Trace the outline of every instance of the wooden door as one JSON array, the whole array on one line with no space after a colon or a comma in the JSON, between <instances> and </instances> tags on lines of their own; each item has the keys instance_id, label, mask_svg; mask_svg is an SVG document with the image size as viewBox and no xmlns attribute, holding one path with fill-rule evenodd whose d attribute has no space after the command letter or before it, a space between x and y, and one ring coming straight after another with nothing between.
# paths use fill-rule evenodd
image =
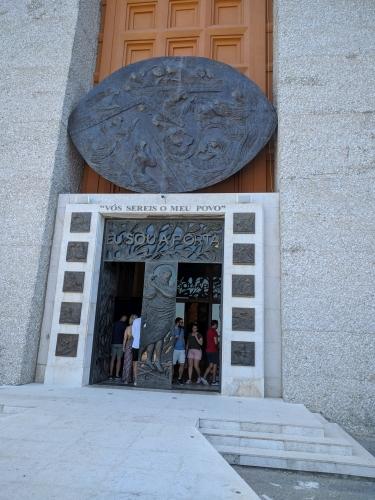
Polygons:
<instances>
[{"instance_id":1,"label":"wooden door","mask_svg":"<svg viewBox=\"0 0 375 500\"><path fill-rule=\"evenodd\" d=\"M271 98L272 82L272 0L103 0L102 21L96 70L93 82L98 83L113 72L128 64L152 57L165 56L202 56L230 64L257 83L262 90ZM265 192L273 190L273 164L272 145L268 145L242 170L228 179L201 191L206 192ZM127 192L99 176L86 165L82 182L82 192Z\"/></svg>"}]
</instances>

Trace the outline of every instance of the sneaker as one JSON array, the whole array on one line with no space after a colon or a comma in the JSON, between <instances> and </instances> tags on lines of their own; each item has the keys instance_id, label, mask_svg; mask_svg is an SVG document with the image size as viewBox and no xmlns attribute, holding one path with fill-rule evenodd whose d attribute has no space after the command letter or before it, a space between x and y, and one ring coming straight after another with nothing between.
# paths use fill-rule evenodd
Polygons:
<instances>
[{"instance_id":1,"label":"sneaker","mask_svg":"<svg viewBox=\"0 0 375 500\"><path fill-rule=\"evenodd\" d=\"M201 381L203 384L204 385L208 385L208 381L203 377L202 376Z\"/></svg>"},{"instance_id":2,"label":"sneaker","mask_svg":"<svg viewBox=\"0 0 375 500\"><path fill-rule=\"evenodd\" d=\"M213 381L211 385L214 386L219 386L219 382L215 381L214 383Z\"/></svg>"},{"instance_id":3,"label":"sneaker","mask_svg":"<svg viewBox=\"0 0 375 500\"><path fill-rule=\"evenodd\" d=\"M178 381L177 381L179 385L183 385L183 380L182 379L178 379Z\"/></svg>"},{"instance_id":4,"label":"sneaker","mask_svg":"<svg viewBox=\"0 0 375 500\"><path fill-rule=\"evenodd\" d=\"M186 381L186 384L192 384L192 381L190 379Z\"/></svg>"},{"instance_id":5,"label":"sneaker","mask_svg":"<svg viewBox=\"0 0 375 500\"><path fill-rule=\"evenodd\" d=\"M196 384L201 384L202 383L202 379L203 378L199 377L196 382Z\"/></svg>"}]
</instances>

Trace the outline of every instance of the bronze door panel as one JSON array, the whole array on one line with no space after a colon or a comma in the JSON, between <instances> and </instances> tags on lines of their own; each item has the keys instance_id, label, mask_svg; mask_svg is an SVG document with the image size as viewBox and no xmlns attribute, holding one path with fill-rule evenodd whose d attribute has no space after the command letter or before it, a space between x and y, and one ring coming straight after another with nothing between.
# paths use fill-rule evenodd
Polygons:
<instances>
[{"instance_id":1,"label":"bronze door panel","mask_svg":"<svg viewBox=\"0 0 375 500\"><path fill-rule=\"evenodd\" d=\"M171 388L173 367L172 363L174 343L174 324L176 308L177 273L177 262L159 263L147 262L145 268L145 274L142 310L142 319L140 345L137 379L137 385L141 387L162 388Z\"/></svg>"}]
</instances>

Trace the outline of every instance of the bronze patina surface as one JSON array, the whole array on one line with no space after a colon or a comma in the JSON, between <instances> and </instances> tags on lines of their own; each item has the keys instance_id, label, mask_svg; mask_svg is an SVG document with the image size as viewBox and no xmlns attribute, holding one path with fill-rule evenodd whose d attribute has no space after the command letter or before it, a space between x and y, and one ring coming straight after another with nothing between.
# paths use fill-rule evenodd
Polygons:
<instances>
[{"instance_id":1,"label":"bronze patina surface","mask_svg":"<svg viewBox=\"0 0 375 500\"><path fill-rule=\"evenodd\" d=\"M138 192L187 192L197 190L220 182L238 171L254 158L271 137L276 127L277 120L274 108L257 85L229 65L198 57L160 57L146 60L126 66L105 79L82 99L70 116L68 129L73 142L85 160L96 172L117 185Z\"/></svg>"},{"instance_id":2,"label":"bronze patina surface","mask_svg":"<svg viewBox=\"0 0 375 500\"><path fill-rule=\"evenodd\" d=\"M111 219L106 222L103 253L103 260L109 262L177 261L182 262L211 263L222 262L223 248L223 222L219 220L172 220L155 219L151 220L139 219Z\"/></svg>"}]
</instances>

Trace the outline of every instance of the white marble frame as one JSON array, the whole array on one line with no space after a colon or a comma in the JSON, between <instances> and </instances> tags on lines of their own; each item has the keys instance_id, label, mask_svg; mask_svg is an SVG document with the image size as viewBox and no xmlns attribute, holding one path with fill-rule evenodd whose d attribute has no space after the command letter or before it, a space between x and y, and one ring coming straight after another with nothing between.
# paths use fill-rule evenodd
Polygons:
<instances>
[{"instance_id":1,"label":"white marble frame","mask_svg":"<svg viewBox=\"0 0 375 500\"><path fill-rule=\"evenodd\" d=\"M121 209L121 204L135 205L145 203L151 205L164 206L162 213L150 213L152 215L175 217L225 217L225 240L224 247L223 284L224 295L223 300L222 393L232 395L264 396L264 282L263 241L263 213L262 206L270 199L273 212L277 213L278 207L277 195L267 194L255 195L195 194L188 195L62 195L60 201L60 225L63 219L63 226L60 230L60 248L57 266L55 261L56 289L53 299L53 312L51 320L48 358L44 381L48 384L75 386L88 385L89 379L97 293L101 258L102 240L105 218L116 217L145 217L149 213L136 210L131 212ZM230 366L231 340L256 341L256 367ZM256 332L232 332L231 327L231 306L256 307ZM256 291L254 299L231 298L232 274L247 274L256 275ZM255 266L232 265L232 242L254 242L256 246L256 259ZM57 333L80 333L77 358L55 357ZM82 301L83 307L80 325L58 325L60 306L62 300L73 301ZM256 235L244 234L232 234L233 212L256 212ZM63 275L66 270L85 271L85 286L82 294L68 294L62 292ZM89 241L89 251L86 263L65 263L66 248L68 241ZM70 213L79 211L92 212L91 233L70 233ZM194 205L214 205L214 202L222 205L222 210L207 214L194 210ZM177 213L164 207L170 202L190 206L189 213ZM278 249L278 241L268 241L268 245L273 244ZM52 304L52 297L46 297L46 303ZM46 311L44 324L48 324L48 311ZM277 225L278 221L273 214L272 223ZM274 296L273 302L277 308L277 301ZM273 357L278 358L278 352L274 352Z\"/></svg>"},{"instance_id":2,"label":"white marble frame","mask_svg":"<svg viewBox=\"0 0 375 500\"><path fill-rule=\"evenodd\" d=\"M223 273L223 323L222 356L222 393L228 395L264 397L264 256L263 233L263 213L262 206L254 204L243 204L239 205L228 205L225 214L224 260ZM231 366L231 345L232 341L255 342L255 366ZM232 331L232 311L233 307L255 308L255 331ZM255 291L254 298L232 297L232 275L255 275ZM234 243L253 243L255 247L255 260L254 265L233 264L233 247ZM233 213L255 213L255 234L233 233Z\"/></svg>"},{"instance_id":3,"label":"white marble frame","mask_svg":"<svg viewBox=\"0 0 375 500\"><path fill-rule=\"evenodd\" d=\"M48 353L48 360L45 373L44 384L71 386L78 386L87 385L89 381L91 362L92 343L95 323L96 301L98 289L101 259L102 243L105 218L97 211L89 210L87 205L66 205L64 222L56 284L56 288ZM55 356L56 343L58 333L79 334L77 357L67 357ZM63 301L82 303L81 320L79 325L59 324L60 306ZM84 286L83 293L62 292L65 271L81 271L85 272ZM70 224L72 212L92 212L90 233L70 233ZM89 242L86 262L66 262L66 255L68 241L81 242Z\"/></svg>"}]
</instances>

